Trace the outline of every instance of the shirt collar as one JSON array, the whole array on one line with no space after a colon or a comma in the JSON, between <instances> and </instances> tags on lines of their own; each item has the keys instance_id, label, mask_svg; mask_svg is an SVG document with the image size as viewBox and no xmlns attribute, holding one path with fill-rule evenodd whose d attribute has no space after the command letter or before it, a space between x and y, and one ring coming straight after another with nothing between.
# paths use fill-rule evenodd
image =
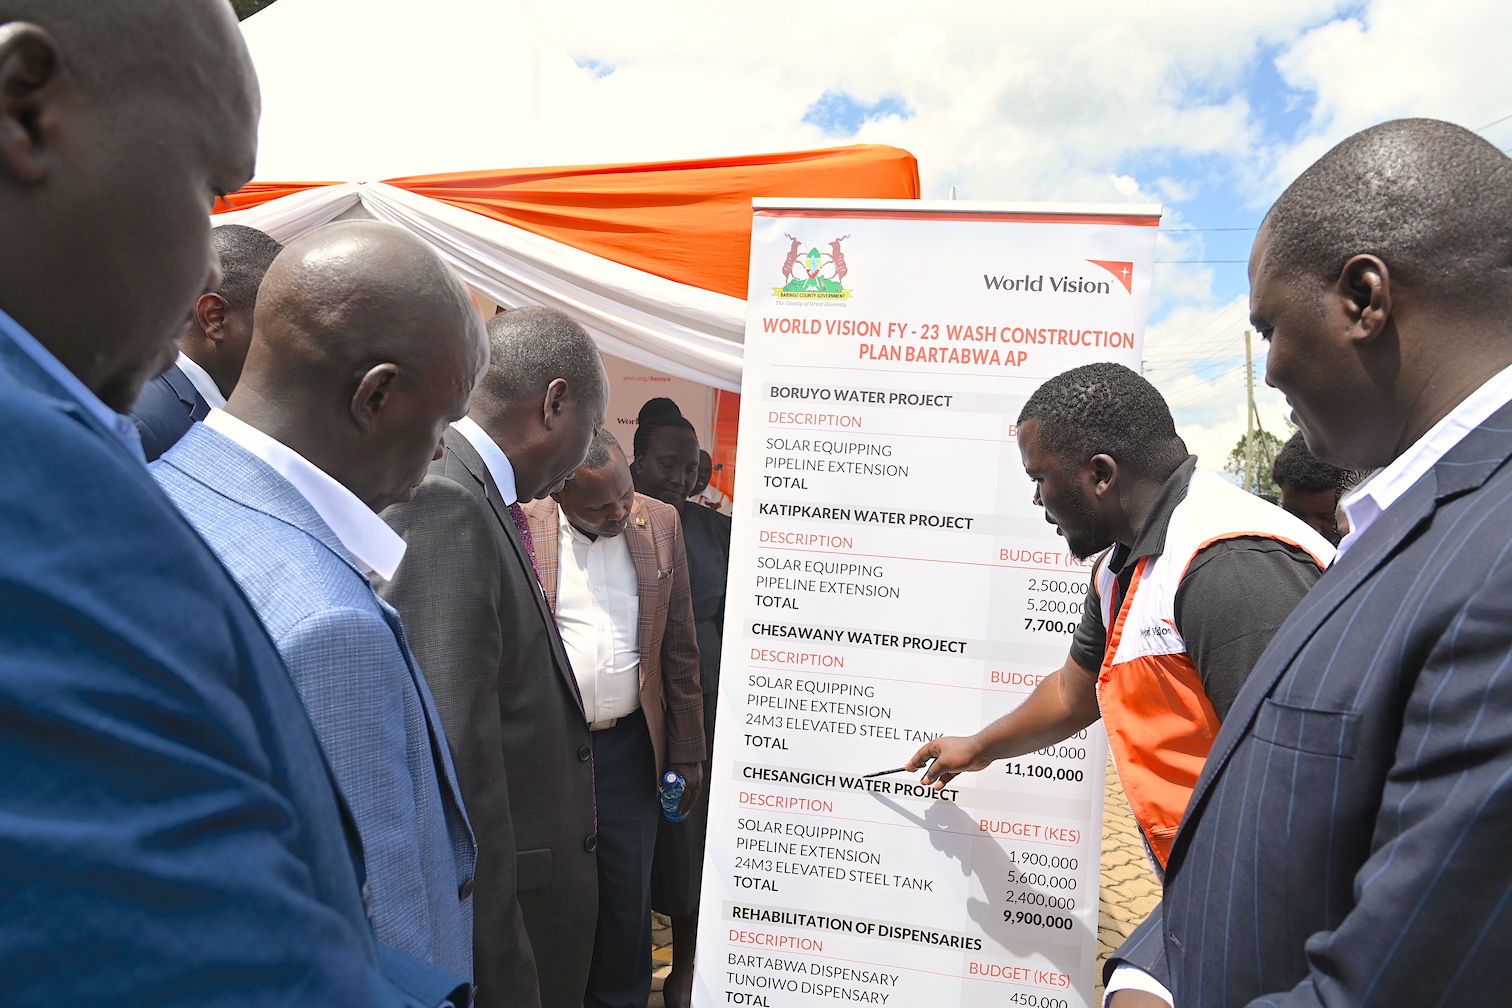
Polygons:
<instances>
[{"instance_id":1,"label":"shirt collar","mask_svg":"<svg viewBox=\"0 0 1512 1008\"><path fill-rule=\"evenodd\" d=\"M213 409L204 423L231 440L267 464L282 476L301 494L356 561L363 574L376 573L386 580L392 579L405 552L406 542L351 491L294 451L256 428L220 409Z\"/></svg>"},{"instance_id":2,"label":"shirt collar","mask_svg":"<svg viewBox=\"0 0 1512 1008\"><path fill-rule=\"evenodd\" d=\"M4 311L0 309L0 332L6 336L71 397L119 440L133 456L145 463L140 437L131 418L112 409L101 400L39 341Z\"/></svg>"},{"instance_id":3,"label":"shirt collar","mask_svg":"<svg viewBox=\"0 0 1512 1008\"><path fill-rule=\"evenodd\" d=\"M1133 547L1116 546L1111 561L1114 570L1119 573L1142 558L1163 553L1170 520L1175 510L1187 494L1198 459L1196 455L1190 455L1166 481Z\"/></svg>"},{"instance_id":4,"label":"shirt collar","mask_svg":"<svg viewBox=\"0 0 1512 1008\"><path fill-rule=\"evenodd\" d=\"M1342 499L1341 503L1350 521L1351 531L1339 544L1337 554L1343 554L1385 510L1389 508L1466 436L1512 399L1512 366L1508 366L1489 379L1468 396L1403 453Z\"/></svg>"},{"instance_id":5,"label":"shirt collar","mask_svg":"<svg viewBox=\"0 0 1512 1008\"><path fill-rule=\"evenodd\" d=\"M479 453L507 505L517 504L517 492L513 468L506 454L475 420L468 416L452 424L453 429L465 437Z\"/></svg>"},{"instance_id":6,"label":"shirt collar","mask_svg":"<svg viewBox=\"0 0 1512 1008\"><path fill-rule=\"evenodd\" d=\"M572 525L564 509L558 503L557 508L559 516L559 535L585 545L590 545L597 540L590 538Z\"/></svg>"},{"instance_id":7,"label":"shirt collar","mask_svg":"<svg viewBox=\"0 0 1512 1008\"><path fill-rule=\"evenodd\" d=\"M215 382L204 368L180 350L177 360L177 365L189 379L195 388L210 407L216 409L224 409L226 401Z\"/></svg>"}]
</instances>

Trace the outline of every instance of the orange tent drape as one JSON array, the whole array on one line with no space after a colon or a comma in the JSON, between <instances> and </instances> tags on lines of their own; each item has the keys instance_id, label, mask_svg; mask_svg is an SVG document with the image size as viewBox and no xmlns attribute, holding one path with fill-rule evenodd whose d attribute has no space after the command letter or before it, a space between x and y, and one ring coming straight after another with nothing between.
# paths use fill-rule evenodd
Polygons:
<instances>
[{"instance_id":1,"label":"orange tent drape","mask_svg":"<svg viewBox=\"0 0 1512 1008\"><path fill-rule=\"evenodd\" d=\"M743 299L746 294L752 197L918 198L917 160L903 149L875 145L855 146L752 156L667 162L461 172L390 179L386 183L486 216L648 273ZM254 182L225 200L224 210L245 208L326 183Z\"/></svg>"},{"instance_id":2,"label":"orange tent drape","mask_svg":"<svg viewBox=\"0 0 1512 1008\"><path fill-rule=\"evenodd\" d=\"M389 179L387 183L497 220L636 269L681 283L744 299L747 292L752 197L918 198L920 189L916 159L906 151L888 146L853 146L752 156L664 162L460 172ZM733 490L739 395L718 392L714 459L723 466L712 482L728 496ZM254 182L221 201L218 211L245 209L283 196L332 183Z\"/></svg>"},{"instance_id":3,"label":"orange tent drape","mask_svg":"<svg viewBox=\"0 0 1512 1008\"><path fill-rule=\"evenodd\" d=\"M333 182L255 182L250 182L234 193L218 199L212 213L219 213L247 209L270 201L314 188L337 184Z\"/></svg>"}]
</instances>

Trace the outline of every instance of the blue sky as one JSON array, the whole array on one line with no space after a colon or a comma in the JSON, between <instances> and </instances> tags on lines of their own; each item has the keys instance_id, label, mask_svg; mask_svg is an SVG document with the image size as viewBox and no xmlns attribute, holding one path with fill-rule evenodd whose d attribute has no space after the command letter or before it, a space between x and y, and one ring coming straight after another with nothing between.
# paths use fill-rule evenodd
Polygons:
<instances>
[{"instance_id":1,"label":"blue sky","mask_svg":"<svg viewBox=\"0 0 1512 1008\"><path fill-rule=\"evenodd\" d=\"M1474 129L1512 112L1512 67L1504 43L1512 34L1512 5L1502 0L1282 0L1217 8L1205 0L1163 0L1137 5L1098 0L1038 5L959 0L942 16L896 0L834 0L825 10L827 30L801 30L758 0L555 0L536 9L593 81L599 99L653 112L661 127L703 133L705 148L667 140L665 156L806 148L856 142L895 144L918 156L925 196L943 198L954 184L961 199L1163 202L1168 215L1157 258L1155 277L1155 301L1145 344L1149 378L1167 395L1184 435L1208 467L1217 468L1244 428L1243 335L1247 320L1245 264L1253 233L1271 200L1312 160L1352 131L1404 114L1445 118ZM1264 425L1284 434L1285 402L1262 385L1257 397ZM1486 132L1498 144L1512 145L1511 119ZM1263 345L1257 343L1257 373L1263 372Z\"/></svg>"}]
</instances>

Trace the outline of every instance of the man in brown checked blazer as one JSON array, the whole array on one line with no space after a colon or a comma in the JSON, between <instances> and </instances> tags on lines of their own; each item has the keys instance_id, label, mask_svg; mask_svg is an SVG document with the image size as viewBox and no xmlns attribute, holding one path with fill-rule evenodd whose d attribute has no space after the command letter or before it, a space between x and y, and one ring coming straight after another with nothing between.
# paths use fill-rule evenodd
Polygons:
<instances>
[{"instance_id":1,"label":"man in brown checked blazer","mask_svg":"<svg viewBox=\"0 0 1512 1008\"><path fill-rule=\"evenodd\" d=\"M651 984L651 873L660 806L657 782L664 770L676 771L686 779L681 808L690 809L700 790L705 749L699 664L685 551L676 508L635 493L627 461L612 435L600 430L573 479L554 495L526 506L542 581L580 689L593 743L599 835L599 910L584 1008L645 1008Z\"/></svg>"}]
</instances>

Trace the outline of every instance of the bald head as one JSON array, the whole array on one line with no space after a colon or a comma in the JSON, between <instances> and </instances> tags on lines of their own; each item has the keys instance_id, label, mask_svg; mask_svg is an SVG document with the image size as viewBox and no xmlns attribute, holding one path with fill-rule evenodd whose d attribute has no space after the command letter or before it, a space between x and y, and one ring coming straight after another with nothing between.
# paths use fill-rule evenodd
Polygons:
<instances>
[{"instance_id":1,"label":"bald head","mask_svg":"<svg viewBox=\"0 0 1512 1008\"><path fill-rule=\"evenodd\" d=\"M0 228L8 238L0 252L0 306L30 331L91 389L117 410L129 408L146 379L169 365L199 295L218 283L206 212L218 194L234 191L250 178L254 165L258 100L252 64L228 6L223 0L0 0L0 156Z\"/></svg>"},{"instance_id":2,"label":"bald head","mask_svg":"<svg viewBox=\"0 0 1512 1008\"><path fill-rule=\"evenodd\" d=\"M1266 381L1286 394L1309 451L1319 460L1341 469L1366 470L1389 464L1499 370L1512 365L1506 319L1512 311L1512 160L1471 131L1438 120L1412 119L1384 123L1349 137L1308 168L1278 199L1257 236L1249 266L1251 323L1267 342Z\"/></svg>"},{"instance_id":3,"label":"bald head","mask_svg":"<svg viewBox=\"0 0 1512 1008\"><path fill-rule=\"evenodd\" d=\"M463 284L435 252L405 229L371 220L328 224L288 244L269 269L257 297L253 338L242 375L227 409L305 456L377 510L409 497L424 476L427 463L439 456L446 426L465 415L469 399L488 362L484 325Z\"/></svg>"},{"instance_id":4,"label":"bald head","mask_svg":"<svg viewBox=\"0 0 1512 1008\"><path fill-rule=\"evenodd\" d=\"M454 355L472 364L487 361L482 321L464 285L431 248L404 228L374 221L346 221L323 226L289 243L274 260L260 286L256 302L253 340L242 381L256 381L272 395L280 388L316 384L345 385L374 362L392 362L420 373Z\"/></svg>"},{"instance_id":5,"label":"bald head","mask_svg":"<svg viewBox=\"0 0 1512 1008\"><path fill-rule=\"evenodd\" d=\"M1334 280L1354 255L1371 254L1385 260L1396 282L1438 298L1461 298L1473 292L1483 297L1489 284L1504 287L1512 283L1512 160L1481 136L1456 125L1432 119L1404 119L1384 123L1350 136L1309 167L1279 198L1264 220L1267 268L1328 283Z\"/></svg>"}]
</instances>

